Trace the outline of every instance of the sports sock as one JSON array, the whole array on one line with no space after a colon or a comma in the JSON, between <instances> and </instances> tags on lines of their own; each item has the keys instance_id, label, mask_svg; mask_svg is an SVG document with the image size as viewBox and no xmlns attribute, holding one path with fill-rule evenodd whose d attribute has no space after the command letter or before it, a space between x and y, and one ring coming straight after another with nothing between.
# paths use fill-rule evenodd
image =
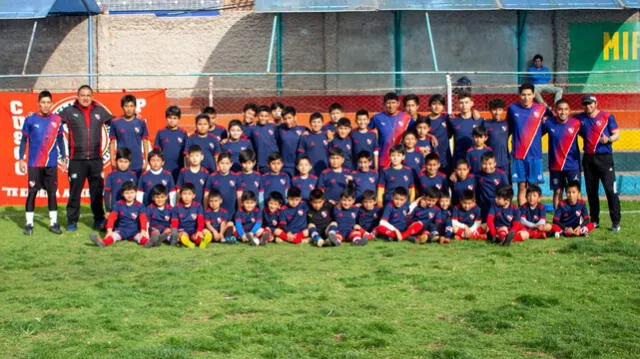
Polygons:
<instances>
[{"instance_id":1,"label":"sports sock","mask_svg":"<svg viewBox=\"0 0 640 359\"><path fill-rule=\"evenodd\" d=\"M423 228L423 224L420 222L413 222L402 234L403 239L405 239L409 236L411 236L416 234L420 232Z\"/></svg>"},{"instance_id":2,"label":"sports sock","mask_svg":"<svg viewBox=\"0 0 640 359\"><path fill-rule=\"evenodd\" d=\"M107 246L111 245L115 242L115 238L112 236L107 236L102 240L106 247Z\"/></svg>"},{"instance_id":3,"label":"sports sock","mask_svg":"<svg viewBox=\"0 0 640 359\"><path fill-rule=\"evenodd\" d=\"M49 211L50 225L52 226L56 224L57 224L57 220L58 214L57 210L53 210L55 211Z\"/></svg>"},{"instance_id":4,"label":"sports sock","mask_svg":"<svg viewBox=\"0 0 640 359\"><path fill-rule=\"evenodd\" d=\"M34 222L34 212L27 212L25 213L26 217L26 225L30 225L33 226Z\"/></svg>"}]
</instances>

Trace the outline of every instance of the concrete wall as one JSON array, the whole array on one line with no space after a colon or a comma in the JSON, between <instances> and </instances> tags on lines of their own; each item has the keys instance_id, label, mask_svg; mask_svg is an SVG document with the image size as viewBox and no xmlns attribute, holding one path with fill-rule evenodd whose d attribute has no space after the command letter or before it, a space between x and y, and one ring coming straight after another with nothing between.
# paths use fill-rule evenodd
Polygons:
<instances>
[{"instance_id":1,"label":"concrete wall","mask_svg":"<svg viewBox=\"0 0 640 359\"><path fill-rule=\"evenodd\" d=\"M102 15L95 17L96 69L99 73L188 73L211 72L265 72L273 16L235 10L215 17L175 18L159 18L149 15ZM390 12L356 12L344 13L284 14L283 71L393 71L395 62L394 45L394 14ZM431 21L440 70L501 71L515 71L517 67L516 11L488 11L484 12L431 12ZM27 73L83 73L87 71L87 18L57 17L40 20L32 56L27 69ZM581 11L577 17L575 11L528 12L525 57L530 58L536 53L544 54L547 67L568 70L568 23L578 21L586 22L607 21L638 21L638 11ZM308 94L339 90L343 93L363 93L363 88L377 94L395 87L394 76L323 76L289 77L282 79L286 94ZM423 12L404 12L402 16L403 50L402 66L405 71L433 70ZM209 79L204 77L113 78L101 77L96 85L100 89L168 88L172 96L200 96L208 93ZM2 73L21 73L33 21L28 20L16 21L0 21L1 39L0 68ZM272 96L276 77L216 77L213 83L217 93L256 94L255 89L264 89L263 93ZM9 89L49 88L57 90L72 89L85 82L86 78L72 79L0 80L0 88ZM403 86L419 92L438 92L444 89L443 76L405 76ZM508 88L490 87L486 91L514 91L515 76L505 77L469 75L475 84L510 84Z\"/></svg>"}]
</instances>

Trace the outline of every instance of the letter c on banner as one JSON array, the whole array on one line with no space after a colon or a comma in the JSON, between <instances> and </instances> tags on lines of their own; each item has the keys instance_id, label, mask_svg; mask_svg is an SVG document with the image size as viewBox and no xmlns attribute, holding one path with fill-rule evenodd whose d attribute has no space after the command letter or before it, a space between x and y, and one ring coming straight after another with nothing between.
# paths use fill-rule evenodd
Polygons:
<instances>
[{"instance_id":1,"label":"letter c on banner","mask_svg":"<svg viewBox=\"0 0 640 359\"><path fill-rule=\"evenodd\" d=\"M16 100L12 100L10 103L10 110L12 114L17 115L22 114L23 112L23 105L21 101Z\"/></svg>"}]
</instances>

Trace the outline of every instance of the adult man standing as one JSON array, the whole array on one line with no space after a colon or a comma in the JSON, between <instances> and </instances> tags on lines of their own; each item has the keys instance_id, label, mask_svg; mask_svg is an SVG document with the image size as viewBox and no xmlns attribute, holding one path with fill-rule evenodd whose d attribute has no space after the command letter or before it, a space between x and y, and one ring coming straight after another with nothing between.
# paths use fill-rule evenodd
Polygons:
<instances>
[{"instance_id":1,"label":"adult man standing","mask_svg":"<svg viewBox=\"0 0 640 359\"><path fill-rule=\"evenodd\" d=\"M378 113L372 117L369 126L369 128L378 130L378 140L380 149L379 162L379 170L388 168L390 159L389 154L390 148L395 144L400 144L403 135L410 127L413 123L410 115L403 111L398 110L399 104L398 97L396 93L391 92L384 95L384 112Z\"/></svg>"},{"instance_id":2,"label":"adult man standing","mask_svg":"<svg viewBox=\"0 0 640 359\"><path fill-rule=\"evenodd\" d=\"M563 91L561 87L557 87L550 83L551 79L551 74L549 74L549 69L543 65L543 58L540 54L536 54L533 58L533 66L528 68L528 72L535 73L530 75L530 83L534 84L535 88L535 96L536 102L546 107L548 107L542 96L543 92L554 93L554 104L562 98Z\"/></svg>"},{"instance_id":3,"label":"adult man standing","mask_svg":"<svg viewBox=\"0 0 640 359\"><path fill-rule=\"evenodd\" d=\"M91 206L94 218L94 228L101 229L104 225L103 191L104 187L101 142L103 126L110 123L113 117L106 109L93 101L93 89L87 85L82 85L77 92L77 98L73 105L66 108L60 113L63 123L67 125L69 132L70 159L69 168L70 194L67 206L67 231L77 231L77 223L79 219L81 194L86 178L89 183Z\"/></svg>"},{"instance_id":4,"label":"adult man standing","mask_svg":"<svg viewBox=\"0 0 640 359\"><path fill-rule=\"evenodd\" d=\"M599 182L602 182L605 192L612 224L611 231L616 232L620 231L620 222L621 218L619 197L616 189L615 172L612 151L612 143L620 138L618 126L613 115L604 111L598 110L596 97L591 94L586 94L581 98L584 111L575 117L581 121L580 135L584 138L583 151L583 163L585 182L592 222L597 225L599 221L600 208L598 192L599 188Z\"/></svg>"}]
</instances>

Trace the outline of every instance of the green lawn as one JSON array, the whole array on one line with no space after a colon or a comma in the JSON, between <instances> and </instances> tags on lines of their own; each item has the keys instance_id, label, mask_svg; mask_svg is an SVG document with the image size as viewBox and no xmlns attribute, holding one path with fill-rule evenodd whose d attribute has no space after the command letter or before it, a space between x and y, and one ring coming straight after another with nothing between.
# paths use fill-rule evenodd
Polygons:
<instances>
[{"instance_id":1,"label":"green lawn","mask_svg":"<svg viewBox=\"0 0 640 359\"><path fill-rule=\"evenodd\" d=\"M85 216L78 232L56 237L42 227L47 212L41 209L35 237L23 237L21 208L0 209L0 274L0 353L1 357L66 358L211 358L295 357L394 358L637 358L640 352L640 213L624 213L621 233L613 234L602 228L586 239L530 241L504 248L480 242L458 242L448 245L373 242L365 247L314 248L310 246L274 245L263 247L213 245L204 250L165 247L146 250L131 243L119 243L103 250L93 246L88 239L90 218ZM624 202L623 210L640 210L640 203ZM608 215L602 215L603 227L609 226Z\"/></svg>"}]
</instances>

